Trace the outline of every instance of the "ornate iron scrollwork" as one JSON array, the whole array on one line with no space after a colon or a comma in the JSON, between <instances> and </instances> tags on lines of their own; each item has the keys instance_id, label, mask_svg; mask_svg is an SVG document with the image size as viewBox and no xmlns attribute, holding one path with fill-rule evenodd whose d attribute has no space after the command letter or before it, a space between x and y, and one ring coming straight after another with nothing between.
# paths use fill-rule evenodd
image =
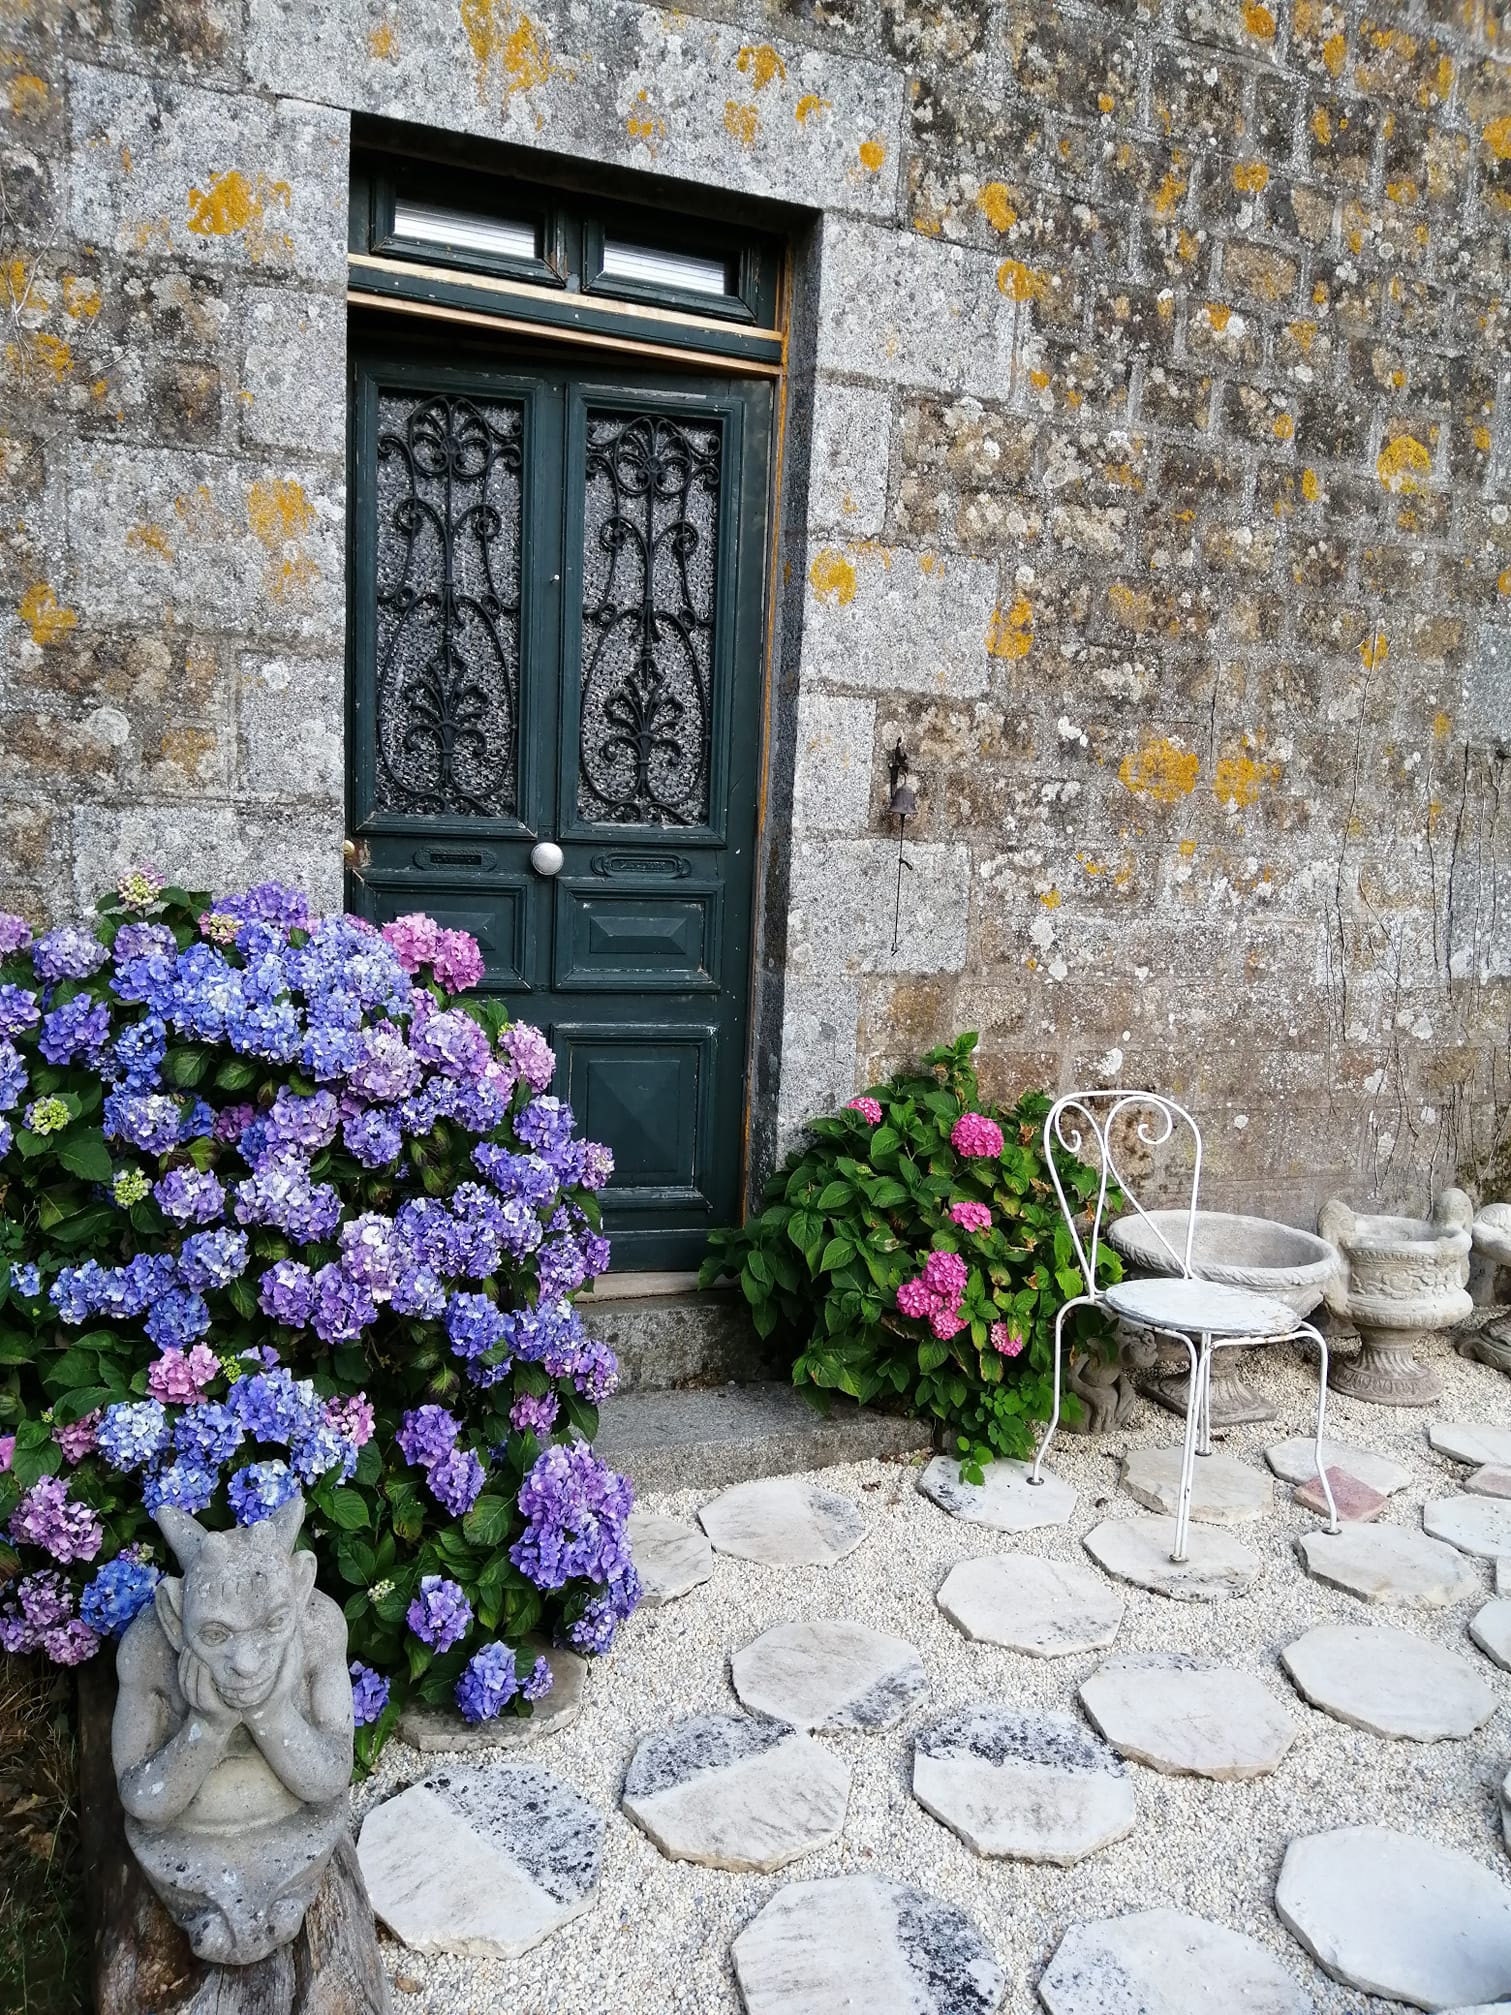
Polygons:
<instances>
[{"instance_id":1,"label":"ornate iron scrollwork","mask_svg":"<svg viewBox=\"0 0 1511 2015\"><path fill-rule=\"evenodd\" d=\"M375 803L380 812L502 818L515 812L518 727L522 432L522 406L501 399L387 392L380 397L377 454L375 750Z\"/></svg>"},{"instance_id":2,"label":"ornate iron scrollwork","mask_svg":"<svg viewBox=\"0 0 1511 2015\"><path fill-rule=\"evenodd\" d=\"M709 818L713 651L716 610L721 433L716 423L598 411L587 417L585 481L582 675L577 814L587 822L670 826L701 825Z\"/></svg>"}]
</instances>

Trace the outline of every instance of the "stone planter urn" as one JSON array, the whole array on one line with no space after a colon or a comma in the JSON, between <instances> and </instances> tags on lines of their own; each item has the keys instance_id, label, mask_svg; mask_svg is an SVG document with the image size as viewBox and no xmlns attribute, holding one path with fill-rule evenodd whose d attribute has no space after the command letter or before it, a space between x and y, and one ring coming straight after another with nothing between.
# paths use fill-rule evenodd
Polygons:
<instances>
[{"instance_id":1,"label":"stone planter urn","mask_svg":"<svg viewBox=\"0 0 1511 2015\"><path fill-rule=\"evenodd\" d=\"M1460 1354L1511 1374L1511 1304L1496 1298L1497 1277L1503 1269L1511 1270L1511 1202L1494 1202L1481 1207L1471 1224L1472 1252L1469 1291L1475 1309L1465 1323L1458 1345Z\"/></svg>"},{"instance_id":2,"label":"stone planter urn","mask_svg":"<svg viewBox=\"0 0 1511 2015\"><path fill-rule=\"evenodd\" d=\"M1249 1289L1282 1301L1303 1319L1317 1307L1339 1265L1338 1255L1323 1237L1258 1216L1198 1210L1192 1241L1191 1268L1197 1278ZM1177 1209L1127 1214L1109 1226L1108 1238L1133 1273L1177 1275L1182 1271L1177 1255L1184 1252L1188 1211ZM1274 1418L1274 1411L1243 1372L1239 1349L1258 1348L1226 1345L1212 1358L1211 1419L1213 1431ZM1161 1369L1143 1388L1150 1398L1174 1413L1185 1415L1189 1374L1185 1353L1176 1348L1161 1352Z\"/></svg>"},{"instance_id":3,"label":"stone planter urn","mask_svg":"<svg viewBox=\"0 0 1511 2015\"><path fill-rule=\"evenodd\" d=\"M1333 1361L1330 1383L1351 1397L1378 1404L1420 1406L1431 1404L1441 1395L1441 1379L1417 1362L1415 1352L1427 1346L1433 1336L1455 1328L1471 1315L1473 1305L1467 1289L1474 1205L1463 1191L1450 1187L1438 1197L1430 1221L1403 1216L1357 1214L1341 1200L1330 1200L1319 1213L1318 1230L1341 1254L1342 1266L1327 1288L1328 1308L1359 1331L1362 1348L1357 1357Z\"/></svg>"}]
</instances>

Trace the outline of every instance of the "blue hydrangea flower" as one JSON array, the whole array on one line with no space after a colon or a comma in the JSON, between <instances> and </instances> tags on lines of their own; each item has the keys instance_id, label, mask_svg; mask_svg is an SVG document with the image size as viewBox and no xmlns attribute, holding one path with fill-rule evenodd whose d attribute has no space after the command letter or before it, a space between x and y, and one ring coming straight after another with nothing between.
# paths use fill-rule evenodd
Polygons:
<instances>
[{"instance_id":1,"label":"blue hydrangea flower","mask_svg":"<svg viewBox=\"0 0 1511 2015\"><path fill-rule=\"evenodd\" d=\"M501 1341L505 1334L504 1316L494 1302L481 1293L458 1293L451 1297L444 1319L453 1354L468 1360L480 1357Z\"/></svg>"},{"instance_id":2,"label":"blue hydrangea flower","mask_svg":"<svg viewBox=\"0 0 1511 2015\"><path fill-rule=\"evenodd\" d=\"M232 1412L253 1439L286 1444L304 1431L321 1414L311 1381L295 1381L285 1367L277 1367L239 1378L231 1386L226 1399Z\"/></svg>"},{"instance_id":3,"label":"blue hydrangea flower","mask_svg":"<svg viewBox=\"0 0 1511 2015\"><path fill-rule=\"evenodd\" d=\"M311 1486L336 1471L335 1482L345 1482L356 1468L357 1450L351 1442L322 1419L294 1438L290 1445L290 1463L302 1482Z\"/></svg>"},{"instance_id":4,"label":"blue hydrangea flower","mask_svg":"<svg viewBox=\"0 0 1511 2015\"><path fill-rule=\"evenodd\" d=\"M520 1692L514 1652L505 1643L494 1641L482 1647L468 1662L454 1689L454 1696L464 1719L473 1724L496 1718L504 1706Z\"/></svg>"},{"instance_id":5,"label":"blue hydrangea flower","mask_svg":"<svg viewBox=\"0 0 1511 2015\"><path fill-rule=\"evenodd\" d=\"M97 1433L98 1447L110 1465L121 1472L141 1467L161 1453L168 1441L168 1423L164 1406L155 1400L114 1403L105 1409Z\"/></svg>"},{"instance_id":6,"label":"blue hydrangea flower","mask_svg":"<svg viewBox=\"0 0 1511 2015\"><path fill-rule=\"evenodd\" d=\"M387 1708L390 1692L390 1681L374 1669L358 1661L352 1661L349 1667L353 1693L353 1718L356 1726L365 1726L377 1721Z\"/></svg>"},{"instance_id":7,"label":"blue hydrangea flower","mask_svg":"<svg viewBox=\"0 0 1511 2015\"><path fill-rule=\"evenodd\" d=\"M173 1426L173 1443L176 1450L208 1469L218 1471L236 1451L244 1438L245 1431L241 1421L225 1402L211 1401L185 1408L179 1415Z\"/></svg>"},{"instance_id":8,"label":"blue hydrangea flower","mask_svg":"<svg viewBox=\"0 0 1511 2015\"><path fill-rule=\"evenodd\" d=\"M124 1141L144 1152L164 1154L178 1144L182 1113L179 1100L168 1095L116 1092L108 1095L104 1102L104 1129L107 1137Z\"/></svg>"},{"instance_id":9,"label":"blue hydrangea flower","mask_svg":"<svg viewBox=\"0 0 1511 2015\"><path fill-rule=\"evenodd\" d=\"M0 1039L0 1113L14 1109L24 1097L29 1084L29 1076L20 1053L8 1040Z\"/></svg>"},{"instance_id":10,"label":"blue hydrangea flower","mask_svg":"<svg viewBox=\"0 0 1511 2015\"><path fill-rule=\"evenodd\" d=\"M386 1113L374 1107L345 1120L342 1129L342 1139L347 1151L366 1168L387 1167L397 1161L403 1146L403 1136L399 1125Z\"/></svg>"},{"instance_id":11,"label":"blue hydrangea flower","mask_svg":"<svg viewBox=\"0 0 1511 2015\"><path fill-rule=\"evenodd\" d=\"M213 1498L217 1481L216 1472L191 1457L175 1457L145 1478L143 1488L143 1502L149 1513L154 1514L166 1505L191 1514L207 1508Z\"/></svg>"},{"instance_id":12,"label":"blue hydrangea flower","mask_svg":"<svg viewBox=\"0 0 1511 2015\"><path fill-rule=\"evenodd\" d=\"M81 979L89 977L104 964L109 954L91 933L74 925L65 925L48 933L32 947L33 967L40 978L54 981L66 978Z\"/></svg>"},{"instance_id":13,"label":"blue hydrangea flower","mask_svg":"<svg viewBox=\"0 0 1511 2015\"><path fill-rule=\"evenodd\" d=\"M225 1200L223 1188L214 1174L191 1166L171 1168L154 1186L153 1195L166 1216L180 1223L212 1223L222 1215Z\"/></svg>"},{"instance_id":14,"label":"blue hydrangea flower","mask_svg":"<svg viewBox=\"0 0 1511 2015\"><path fill-rule=\"evenodd\" d=\"M102 1051L110 1031L109 1009L103 1001L96 1002L87 994L79 994L49 1012L44 1018L38 1045L43 1056L50 1063L62 1066L80 1054L93 1059Z\"/></svg>"},{"instance_id":15,"label":"blue hydrangea flower","mask_svg":"<svg viewBox=\"0 0 1511 2015\"><path fill-rule=\"evenodd\" d=\"M245 1232L226 1228L192 1234L185 1238L178 1259L179 1276L186 1286L200 1290L224 1287L244 1273L248 1262L248 1241Z\"/></svg>"},{"instance_id":16,"label":"blue hydrangea flower","mask_svg":"<svg viewBox=\"0 0 1511 2015\"><path fill-rule=\"evenodd\" d=\"M406 1611L407 1626L419 1640L437 1652L444 1652L465 1637L473 1619L473 1613L464 1591L455 1580L433 1574L421 1577L417 1591Z\"/></svg>"},{"instance_id":17,"label":"blue hydrangea flower","mask_svg":"<svg viewBox=\"0 0 1511 2015\"><path fill-rule=\"evenodd\" d=\"M149 1015L139 1022L123 1030L116 1038L111 1050L111 1066L126 1091L139 1093L155 1091L161 1082L161 1067L166 1051L167 1035L166 1026L158 1017Z\"/></svg>"},{"instance_id":18,"label":"blue hydrangea flower","mask_svg":"<svg viewBox=\"0 0 1511 2015\"><path fill-rule=\"evenodd\" d=\"M11 984L0 984L0 1036L9 1036L20 1033L37 1025L41 1011L36 994L29 989Z\"/></svg>"},{"instance_id":19,"label":"blue hydrangea flower","mask_svg":"<svg viewBox=\"0 0 1511 2015\"><path fill-rule=\"evenodd\" d=\"M444 1408L435 1404L427 1404L405 1412L395 1440L407 1462L428 1468L439 1462L455 1445L460 1423Z\"/></svg>"},{"instance_id":20,"label":"blue hydrangea flower","mask_svg":"<svg viewBox=\"0 0 1511 2015\"><path fill-rule=\"evenodd\" d=\"M152 1600L153 1592L161 1576L155 1567L122 1554L106 1563L85 1587L80 1598L79 1611L82 1620L101 1637L119 1636L138 1612Z\"/></svg>"},{"instance_id":21,"label":"blue hydrangea flower","mask_svg":"<svg viewBox=\"0 0 1511 2015\"><path fill-rule=\"evenodd\" d=\"M41 1294L41 1280L38 1267L33 1263L16 1262L11 1265L9 1285L13 1293L23 1298L35 1298Z\"/></svg>"},{"instance_id":22,"label":"blue hydrangea flower","mask_svg":"<svg viewBox=\"0 0 1511 2015\"><path fill-rule=\"evenodd\" d=\"M282 1460L266 1460L247 1465L232 1475L227 1486L227 1493L237 1523L244 1526L259 1522L279 1510L299 1492L298 1479Z\"/></svg>"}]
</instances>

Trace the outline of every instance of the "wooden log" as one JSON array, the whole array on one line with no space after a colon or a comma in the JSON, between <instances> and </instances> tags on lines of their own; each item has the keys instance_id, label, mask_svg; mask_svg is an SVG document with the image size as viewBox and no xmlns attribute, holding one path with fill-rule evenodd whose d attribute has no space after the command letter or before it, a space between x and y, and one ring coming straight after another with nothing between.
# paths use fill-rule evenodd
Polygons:
<instances>
[{"instance_id":1,"label":"wooden log","mask_svg":"<svg viewBox=\"0 0 1511 2015\"><path fill-rule=\"evenodd\" d=\"M390 1999L378 1952L374 1920L353 1843L343 1838L297 1940L250 1967L220 1967L199 1960L142 1873L128 1846L109 1748L116 1684L108 1656L103 1655L79 1668L79 1790L81 1839L94 1957L94 1988L96 2015L389 2015Z\"/></svg>"}]
</instances>

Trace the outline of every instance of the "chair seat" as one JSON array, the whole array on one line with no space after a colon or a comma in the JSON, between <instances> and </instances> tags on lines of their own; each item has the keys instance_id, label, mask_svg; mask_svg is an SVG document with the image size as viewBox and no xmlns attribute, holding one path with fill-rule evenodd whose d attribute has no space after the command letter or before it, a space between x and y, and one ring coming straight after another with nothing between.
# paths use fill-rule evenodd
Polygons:
<instances>
[{"instance_id":1,"label":"chair seat","mask_svg":"<svg viewBox=\"0 0 1511 2015\"><path fill-rule=\"evenodd\" d=\"M1136 1325L1151 1325L1187 1333L1267 1338L1293 1334L1299 1321L1292 1308L1278 1299L1241 1288L1195 1279L1173 1277L1130 1280L1117 1283L1104 1290L1104 1303L1119 1316Z\"/></svg>"}]
</instances>

